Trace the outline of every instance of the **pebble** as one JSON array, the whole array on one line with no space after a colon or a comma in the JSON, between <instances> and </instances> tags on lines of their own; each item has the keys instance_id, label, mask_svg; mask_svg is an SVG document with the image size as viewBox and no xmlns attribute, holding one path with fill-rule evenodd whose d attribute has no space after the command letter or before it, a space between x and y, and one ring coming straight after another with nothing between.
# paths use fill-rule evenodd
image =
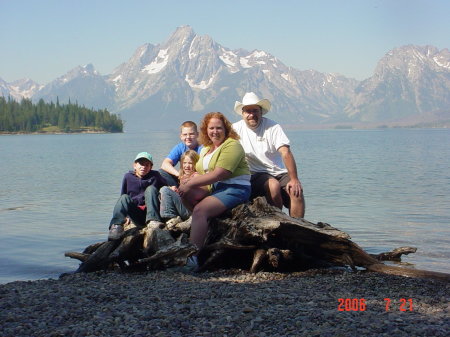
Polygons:
<instances>
[{"instance_id":1,"label":"pebble","mask_svg":"<svg viewBox=\"0 0 450 337\"><path fill-rule=\"evenodd\" d=\"M395 336L428 335L447 336L450 324L450 286L448 282L385 275L374 273L322 270L281 274L265 272L254 274L239 270L222 271L189 275L178 272L157 271L145 273L124 274L116 272L99 272L87 274L72 274L58 280L43 280L28 282L13 282L0 285L0 326L1 336L178 336L335 336L366 335L389 336L395 330ZM412 310L406 305L406 311L400 311L402 299L412 299L413 305ZM386 298L390 299L389 311L386 310ZM360 306L362 299L366 306Z\"/></svg>"}]
</instances>

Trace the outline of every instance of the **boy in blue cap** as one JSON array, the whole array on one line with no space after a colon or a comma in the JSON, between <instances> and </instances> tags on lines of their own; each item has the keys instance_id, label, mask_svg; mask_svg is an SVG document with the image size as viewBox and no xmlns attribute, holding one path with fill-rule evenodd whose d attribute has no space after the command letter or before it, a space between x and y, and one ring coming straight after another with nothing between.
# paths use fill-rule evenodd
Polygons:
<instances>
[{"instance_id":1,"label":"boy in blue cap","mask_svg":"<svg viewBox=\"0 0 450 337\"><path fill-rule=\"evenodd\" d=\"M109 228L108 240L116 240L122 237L124 230L124 226L128 217L138 226L142 227L146 225L160 225L162 220L159 213L160 204L159 199L159 189L167 183L157 170L152 170L153 164L152 156L147 152L140 152L136 157L133 164L134 170L130 171L125 174L122 182L121 195L114 208L112 217Z\"/></svg>"}]
</instances>

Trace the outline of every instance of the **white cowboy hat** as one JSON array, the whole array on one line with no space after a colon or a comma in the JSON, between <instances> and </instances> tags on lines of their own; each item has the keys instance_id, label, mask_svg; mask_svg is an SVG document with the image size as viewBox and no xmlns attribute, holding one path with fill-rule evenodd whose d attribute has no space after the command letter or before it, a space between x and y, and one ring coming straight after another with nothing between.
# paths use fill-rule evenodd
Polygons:
<instances>
[{"instance_id":1,"label":"white cowboy hat","mask_svg":"<svg viewBox=\"0 0 450 337\"><path fill-rule=\"evenodd\" d=\"M258 105L261 107L262 111L262 115L266 114L270 109L271 108L271 104L269 100L265 99L260 99L256 94L252 92L247 92L244 96L242 100L242 103L237 101L235 103L234 110L237 114L242 115L242 111L243 107L250 105Z\"/></svg>"}]
</instances>

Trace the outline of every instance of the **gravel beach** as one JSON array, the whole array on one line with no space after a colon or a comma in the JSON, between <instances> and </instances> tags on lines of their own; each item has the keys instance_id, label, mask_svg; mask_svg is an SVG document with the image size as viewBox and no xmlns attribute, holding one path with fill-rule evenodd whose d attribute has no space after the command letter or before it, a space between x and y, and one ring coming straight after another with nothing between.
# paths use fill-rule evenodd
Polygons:
<instances>
[{"instance_id":1,"label":"gravel beach","mask_svg":"<svg viewBox=\"0 0 450 337\"><path fill-rule=\"evenodd\" d=\"M448 336L450 329L450 283L440 281L408 278L361 272L354 273L341 270L319 270L286 274L274 273L262 273L252 274L237 270L186 275L180 272L171 271L125 274L114 272L101 272L69 275L58 280L20 281L0 285L0 336L231 336Z\"/></svg>"}]
</instances>

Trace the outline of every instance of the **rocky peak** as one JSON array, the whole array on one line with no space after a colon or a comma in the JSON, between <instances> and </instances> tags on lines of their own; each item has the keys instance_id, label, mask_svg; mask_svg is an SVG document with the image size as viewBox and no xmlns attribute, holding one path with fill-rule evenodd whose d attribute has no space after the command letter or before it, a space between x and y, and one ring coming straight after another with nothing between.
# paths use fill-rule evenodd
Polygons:
<instances>
[{"instance_id":1,"label":"rocky peak","mask_svg":"<svg viewBox=\"0 0 450 337\"><path fill-rule=\"evenodd\" d=\"M409 45L391 50L380 60L372 77L362 82L355 90L355 95L351 102L345 109L349 116L359 118L365 121L397 121L410 115L419 114L447 109L450 104L450 59L450 52L446 49L441 50L432 46L418 46Z\"/></svg>"},{"instance_id":2,"label":"rocky peak","mask_svg":"<svg viewBox=\"0 0 450 337\"><path fill-rule=\"evenodd\" d=\"M10 83L7 83L0 78L0 94L3 96L10 96L19 102L23 98L30 98L43 87L29 78L23 78Z\"/></svg>"},{"instance_id":3,"label":"rocky peak","mask_svg":"<svg viewBox=\"0 0 450 337\"><path fill-rule=\"evenodd\" d=\"M174 33L170 36L166 43L168 43L172 44L177 43L181 45L185 42L192 39L195 35L195 34L194 30L188 25L184 25L186 26L181 26L176 29Z\"/></svg>"},{"instance_id":4,"label":"rocky peak","mask_svg":"<svg viewBox=\"0 0 450 337\"><path fill-rule=\"evenodd\" d=\"M410 45L396 48L389 52L378 62L374 76L361 82L334 73L324 73L314 70L299 70L285 65L274 56L262 50L230 49L217 43L209 35L197 36L190 26L181 26L164 43L155 45L147 43L140 46L127 61L116 68L111 75L101 76L91 64L74 68L65 75L50 83L33 95L34 100L41 98L54 101L58 96L61 102L71 98L89 106L104 108L123 114L130 127L135 120L135 127L167 127L168 122L180 122L185 119L198 119L202 113L214 110L230 113L230 104L238 99L247 91L253 91L273 102L271 115L275 120L292 125L351 122L379 122L386 123L414 115L429 115L430 111L447 111L450 104L450 52L446 49L441 50L432 46L416 46ZM19 83L6 83L0 80L0 92L4 97L18 89L22 96L26 93L25 86L34 87L26 81ZM237 116L231 113L230 120Z\"/></svg>"},{"instance_id":5,"label":"rocky peak","mask_svg":"<svg viewBox=\"0 0 450 337\"><path fill-rule=\"evenodd\" d=\"M60 81L67 82L79 77L93 77L100 76L100 75L92 64L88 64L84 66L78 66L74 68L64 75L61 77L57 79Z\"/></svg>"},{"instance_id":6,"label":"rocky peak","mask_svg":"<svg viewBox=\"0 0 450 337\"><path fill-rule=\"evenodd\" d=\"M446 49L440 50L433 46L420 46L408 45L402 47L396 48L388 52L378 63L374 75L381 78L386 75L401 74L412 79L416 77L425 70L450 72L450 52Z\"/></svg>"}]
</instances>

